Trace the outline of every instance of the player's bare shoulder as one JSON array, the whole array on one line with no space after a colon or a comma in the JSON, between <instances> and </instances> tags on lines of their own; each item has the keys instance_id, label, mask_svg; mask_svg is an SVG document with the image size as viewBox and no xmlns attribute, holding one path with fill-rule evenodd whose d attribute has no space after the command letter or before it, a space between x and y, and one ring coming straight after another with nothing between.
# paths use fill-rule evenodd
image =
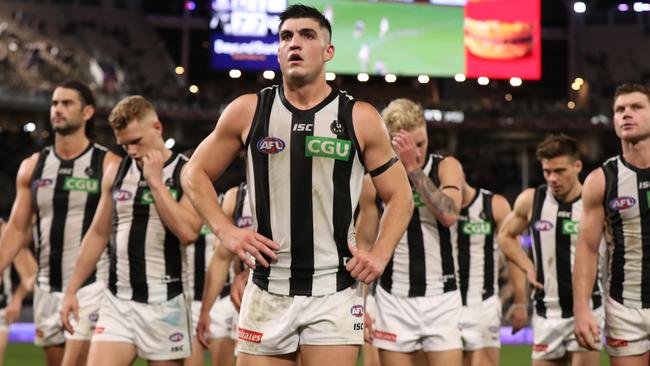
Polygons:
<instances>
[{"instance_id":1,"label":"player's bare shoulder","mask_svg":"<svg viewBox=\"0 0 650 366\"><path fill-rule=\"evenodd\" d=\"M246 135L251 126L257 106L258 100L257 94L250 93L248 94L243 94L232 101L224 110L220 117L217 126L221 125L228 131L237 133L240 135Z\"/></svg>"},{"instance_id":2,"label":"player's bare shoulder","mask_svg":"<svg viewBox=\"0 0 650 366\"><path fill-rule=\"evenodd\" d=\"M606 180L604 172L602 168L598 168L589 173L583 185L582 192L583 202L588 205L599 204L603 201L605 193Z\"/></svg>"},{"instance_id":3,"label":"player's bare shoulder","mask_svg":"<svg viewBox=\"0 0 650 366\"><path fill-rule=\"evenodd\" d=\"M31 155L23 160L20 165L17 175L16 182L17 180L17 185L29 186L36 166L38 162L41 152L36 152Z\"/></svg>"},{"instance_id":4,"label":"player's bare shoulder","mask_svg":"<svg viewBox=\"0 0 650 366\"><path fill-rule=\"evenodd\" d=\"M388 136L388 131L382 118L377 110L370 103L358 101L354 105L352 111L352 121L355 132L359 140L360 148L364 149L366 143L375 138L375 136L380 135Z\"/></svg>"}]
</instances>

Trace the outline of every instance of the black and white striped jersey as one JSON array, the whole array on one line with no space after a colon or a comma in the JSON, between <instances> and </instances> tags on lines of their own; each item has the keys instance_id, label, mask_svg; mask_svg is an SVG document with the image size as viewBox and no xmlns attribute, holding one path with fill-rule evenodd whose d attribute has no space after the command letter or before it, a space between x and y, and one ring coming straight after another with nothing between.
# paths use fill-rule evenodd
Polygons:
<instances>
[{"instance_id":1,"label":"black and white striped jersey","mask_svg":"<svg viewBox=\"0 0 650 366\"><path fill-rule=\"evenodd\" d=\"M413 189L415 208L406 232L397 245L393 256L387 265L380 279L380 286L388 292L396 296L405 297L432 296L457 290L454 257L454 251L450 229L438 222L433 214L427 207L417 192ZM437 187L440 183L438 172L439 164L445 157L431 153L428 157L423 169L424 174L428 176Z\"/></svg>"},{"instance_id":2,"label":"black and white striped jersey","mask_svg":"<svg viewBox=\"0 0 650 366\"><path fill-rule=\"evenodd\" d=\"M609 279L609 296L616 301L629 307L636 308L650 308L650 169L640 169L633 166L621 155L607 160L602 167L604 172L606 185L604 204L608 229L613 240L613 251L610 258Z\"/></svg>"},{"instance_id":3,"label":"black and white striped jersey","mask_svg":"<svg viewBox=\"0 0 650 366\"><path fill-rule=\"evenodd\" d=\"M160 303L175 297L183 292L186 279L185 260L185 250L181 245L179 239L165 226L156 209L154 199L140 168L132 158L126 157L121 163L112 188L113 212L108 289L118 298L145 303ZM186 157L174 152L164 165L162 173L162 178L172 196L179 202L183 194L180 182L181 169L187 161Z\"/></svg>"},{"instance_id":4,"label":"black and white striped jersey","mask_svg":"<svg viewBox=\"0 0 650 366\"><path fill-rule=\"evenodd\" d=\"M0 310L8 306L11 300L13 292L12 280L11 275L11 266L8 266L2 274L2 277L0 281Z\"/></svg>"},{"instance_id":5,"label":"black and white striped jersey","mask_svg":"<svg viewBox=\"0 0 650 366\"><path fill-rule=\"evenodd\" d=\"M91 143L78 157L68 160L62 159L57 155L53 146L46 147L40 154L31 179L32 201L35 214L34 234L35 246L35 256L38 264L37 285L42 291L60 292L65 290L79 255L81 241L92 221L101 193L101 181L103 173L103 161L108 149L100 145ZM107 256L103 254L97 265L97 270L86 280L84 286L97 280L105 281L107 268Z\"/></svg>"},{"instance_id":6,"label":"black and white striped jersey","mask_svg":"<svg viewBox=\"0 0 650 366\"><path fill-rule=\"evenodd\" d=\"M452 241L456 243L458 270L458 280L463 306L469 306L476 305L498 293L498 276L499 248L496 241L497 228L492 209L493 192L478 188L474 197L468 206L461 208L458 221L452 228Z\"/></svg>"},{"instance_id":7,"label":"black and white striped jersey","mask_svg":"<svg viewBox=\"0 0 650 366\"><path fill-rule=\"evenodd\" d=\"M353 127L352 114L354 99L344 92L333 89L323 101L309 110L298 110L286 100L281 86L274 86L259 91L256 113L246 142L247 156L247 179L253 220L258 232L279 244L278 260L268 268L257 266L252 276L255 284L273 294L315 296L330 294L353 285L355 281L344 267L351 255L347 243L356 243L352 222L354 209L358 203L364 172L363 160Z\"/></svg>"},{"instance_id":8,"label":"black and white striped jersey","mask_svg":"<svg viewBox=\"0 0 650 366\"><path fill-rule=\"evenodd\" d=\"M573 316L572 276L579 225L583 209L583 204L581 196L570 202L559 202L552 194L546 184L535 189L530 226L533 248L533 256L537 272L537 280L544 285L544 289L536 289L533 296L537 314L543 317L568 318ZM602 290L599 270L594 286L591 300L593 309L599 308L602 304ZM605 241L601 240L599 255L599 261L603 261L605 250Z\"/></svg>"}]
</instances>

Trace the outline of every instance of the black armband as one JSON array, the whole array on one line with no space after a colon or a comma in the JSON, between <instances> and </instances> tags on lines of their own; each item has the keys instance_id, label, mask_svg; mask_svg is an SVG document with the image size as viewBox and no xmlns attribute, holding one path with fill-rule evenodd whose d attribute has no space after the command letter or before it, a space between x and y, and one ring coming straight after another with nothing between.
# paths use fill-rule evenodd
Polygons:
<instances>
[{"instance_id":1,"label":"black armband","mask_svg":"<svg viewBox=\"0 0 650 366\"><path fill-rule=\"evenodd\" d=\"M387 170L399 160L396 156L393 156L390 160L385 163L377 168L369 172L369 173L371 177L375 177L383 173Z\"/></svg>"},{"instance_id":2,"label":"black armband","mask_svg":"<svg viewBox=\"0 0 650 366\"><path fill-rule=\"evenodd\" d=\"M440 190L447 189L454 189L460 191L461 189L459 187L451 185L446 185L441 187L440 186Z\"/></svg>"}]
</instances>

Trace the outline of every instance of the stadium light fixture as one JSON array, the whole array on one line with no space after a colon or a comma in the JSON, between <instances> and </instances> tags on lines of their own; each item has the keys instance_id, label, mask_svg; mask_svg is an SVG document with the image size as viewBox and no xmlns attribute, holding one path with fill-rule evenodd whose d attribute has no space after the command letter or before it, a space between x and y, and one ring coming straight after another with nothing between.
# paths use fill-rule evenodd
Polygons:
<instances>
[{"instance_id":1,"label":"stadium light fixture","mask_svg":"<svg viewBox=\"0 0 650 366\"><path fill-rule=\"evenodd\" d=\"M388 83L393 83L395 82L397 78L396 75L392 74L386 74L385 77L385 81Z\"/></svg>"},{"instance_id":2,"label":"stadium light fixture","mask_svg":"<svg viewBox=\"0 0 650 366\"><path fill-rule=\"evenodd\" d=\"M267 70L263 72L263 77L268 80L273 80L275 77L275 72L271 70Z\"/></svg>"},{"instance_id":3,"label":"stadium light fixture","mask_svg":"<svg viewBox=\"0 0 650 366\"><path fill-rule=\"evenodd\" d=\"M456 74L454 77L454 79L458 82L464 82L466 80L466 76L463 74Z\"/></svg>"},{"instance_id":4,"label":"stadium light fixture","mask_svg":"<svg viewBox=\"0 0 650 366\"><path fill-rule=\"evenodd\" d=\"M490 81L488 77L482 76L477 79L478 84L483 86L488 85Z\"/></svg>"},{"instance_id":5,"label":"stadium light fixture","mask_svg":"<svg viewBox=\"0 0 650 366\"><path fill-rule=\"evenodd\" d=\"M585 13L586 11L586 5L585 3L581 1L578 1L574 3L573 8L575 13Z\"/></svg>"},{"instance_id":6,"label":"stadium light fixture","mask_svg":"<svg viewBox=\"0 0 650 366\"><path fill-rule=\"evenodd\" d=\"M621 12L625 12L629 10L629 5L624 3L620 3L619 5L618 3L617 9Z\"/></svg>"},{"instance_id":7,"label":"stadium light fixture","mask_svg":"<svg viewBox=\"0 0 650 366\"><path fill-rule=\"evenodd\" d=\"M572 110L575 109L576 106L574 101L569 101L567 104L568 109Z\"/></svg>"},{"instance_id":8,"label":"stadium light fixture","mask_svg":"<svg viewBox=\"0 0 650 366\"><path fill-rule=\"evenodd\" d=\"M26 132L30 133L35 131L36 129L36 124L32 122L28 122L24 124L23 129Z\"/></svg>"},{"instance_id":9,"label":"stadium light fixture","mask_svg":"<svg viewBox=\"0 0 650 366\"><path fill-rule=\"evenodd\" d=\"M229 72L230 79L231 78L236 79L241 77L242 73L240 70L236 69L231 69Z\"/></svg>"},{"instance_id":10,"label":"stadium light fixture","mask_svg":"<svg viewBox=\"0 0 650 366\"><path fill-rule=\"evenodd\" d=\"M580 84L574 82L571 86L572 90L576 91L580 90L581 86Z\"/></svg>"},{"instance_id":11,"label":"stadium light fixture","mask_svg":"<svg viewBox=\"0 0 650 366\"><path fill-rule=\"evenodd\" d=\"M581 86L584 84L584 79L583 79L579 77L577 77L576 79L575 77L574 83Z\"/></svg>"},{"instance_id":12,"label":"stadium light fixture","mask_svg":"<svg viewBox=\"0 0 650 366\"><path fill-rule=\"evenodd\" d=\"M326 80L328 81L332 81L336 79L336 74L332 72L327 72L325 76L326 76Z\"/></svg>"},{"instance_id":13,"label":"stadium light fixture","mask_svg":"<svg viewBox=\"0 0 650 366\"><path fill-rule=\"evenodd\" d=\"M507 93L505 95L505 100L508 102L512 101L513 98L512 95L513 94Z\"/></svg>"},{"instance_id":14,"label":"stadium light fixture","mask_svg":"<svg viewBox=\"0 0 650 366\"><path fill-rule=\"evenodd\" d=\"M170 149L175 146L176 142L174 138L168 138L164 143L166 148L169 149Z\"/></svg>"},{"instance_id":15,"label":"stadium light fixture","mask_svg":"<svg viewBox=\"0 0 650 366\"><path fill-rule=\"evenodd\" d=\"M185 9L191 12L192 11L196 10L196 2L194 1L186 1L185 4Z\"/></svg>"},{"instance_id":16,"label":"stadium light fixture","mask_svg":"<svg viewBox=\"0 0 650 366\"><path fill-rule=\"evenodd\" d=\"M175 69L175 73L179 75L180 75L184 74L185 70L184 67L180 66L177 66Z\"/></svg>"},{"instance_id":17,"label":"stadium light fixture","mask_svg":"<svg viewBox=\"0 0 650 366\"><path fill-rule=\"evenodd\" d=\"M418 80L419 83L424 84L429 83L430 80L429 76L425 75L419 75L417 80Z\"/></svg>"},{"instance_id":18,"label":"stadium light fixture","mask_svg":"<svg viewBox=\"0 0 650 366\"><path fill-rule=\"evenodd\" d=\"M199 89L197 85L193 84L191 86L190 84L189 91L193 94L194 94L198 93Z\"/></svg>"},{"instance_id":19,"label":"stadium light fixture","mask_svg":"<svg viewBox=\"0 0 650 366\"><path fill-rule=\"evenodd\" d=\"M522 79L518 77L514 77L510 78L510 85L514 87L518 87L522 85Z\"/></svg>"},{"instance_id":20,"label":"stadium light fixture","mask_svg":"<svg viewBox=\"0 0 650 366\"><path fill-rule=\"evenodd\" d=\"M367 82L369 79L369 75L366 73L359 73L357 76L358 81L363 82Z\"/></svg>"}]
</instances>

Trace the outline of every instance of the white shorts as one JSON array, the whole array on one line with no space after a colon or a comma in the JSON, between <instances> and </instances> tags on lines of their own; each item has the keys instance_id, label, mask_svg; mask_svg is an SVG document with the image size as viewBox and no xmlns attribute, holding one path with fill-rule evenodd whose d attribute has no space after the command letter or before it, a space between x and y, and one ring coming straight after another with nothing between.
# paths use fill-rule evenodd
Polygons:
<instances>
[{"instance_id":1,"label":"white shorts","mask_svg":"<svg viewBox=\"0 0 650 366\"><path fill-rule=\"evenodd\" d=\"M369 293L366 297L365 305L365 309L366 313L370 315L373 319L376 317L377 311L377 306L376 299L375 295Z\"/></svg>"},{"instance_id":2,"label":"white shorts","mask_svg":"<svg viewBox=\"0 0 650 366\"><path fill-rule=\"evenodd\" d=\"M231 329L230 338L235 341L239 340L238 339L238 325L239 313L233 305L233 323Z\"/></svg>"},{"instance_id":3,"label":"white shorts","mask_svg":"<svg viewBox=\"0 0 650 366\"><path fill-rule=\"evenodd\" d=\"M93 335L97 321L99 307L102 301L105 284L99 280L78 290L76 295L78 302L79 320L78 324L70 313L71 323L74 329L74 334L64 332L60 317L60 308L63 297L63 293L42 291L36 285L34 296L34 321L36 329L35 344L43 347L59 345L63 344L66 339L85 341L90 341Z\"/></svg>"},{"instance_id":4,"label":"white shorts","mask_svg":"<svg viewBox=\"0 0 650 366\"><path fill-rule=\"evenodd\" d=\"M643 354L650 350L650 309L634 308L628 307L608 297L606 303L606 316L605 323L606 345L605 347L609 355L616 357L638 355Z\"/></svg>"},{"instance_id":5,"label":"white shorts","mask_svg":"<svg viewBox=\"0 0 650 366\"><path fill-rule=\"evenodd\" d=\"M430 352L443 351L462 348L462 342L458 326L462 304L459 291L454 291L435 296L410 297L398 297L390 294L378 285L376 294L377 310L375 318L373 341L373 346L390 351L409 353L419 350Z\"/></svg>"},{"instance_id":6,"label":"white shorts","mask_svg":"<svg viewBox=\"0 0 650 366\"><path fill-rule=\"evenodd\" d=\"M0 333L7 333L9 329L9 325L6 320L5 315L5 309L3 308L1 309L0 310Z\"/></svg>"},{"instance_id":7,"label":"white shorts","mask_svg":"<svg viewBox=\"0 0 650 366\"><path fill-rule=\"evenodd\" d=\"M580 346L575 339L574 330L575 330L574 317L566 318L543 318L533 313L532 325L534 337L534 341L532 353L532 359L537 360L549 360L561 358L568 352L587 352L589 350ZM604 310L602 306L594 311L594 315L598 323L600 329L602 329L604 324Z\"/></svg>"},{"instance_id":8,"label":"white shorts","mask_svg":"<svg viewBox=\"0 0 650 366\"><path fill-rule=\"evenodd\" d=\"M295 352L300 345L363 345L363 299L360 286L356 284L342 291L322 296L286 296L271 294L249 281L245 289L238 323L239 331L237 346L239 352L258 355L277 355Z\"/></svg>"},{"instance_id":9,"label":"white shorts","mask_svg":"<svg viewBox=\"0 0 650 366\"><path fill-rule=\"evenodd\" d=\"M463 343L463 349L466 351L473 351L484 348L500 348L500 342L499 333L501 322L501 304L499 298L495 295L476 305L462 307L459 326Z\"/></svg>"},{"instance_id":10,"label":"white shorts","mask_svg":"<svg viewBox=\"0 0 650 366\"><path fill-rule=\"evenodd\" d=\"M206 337L209 339L228 338L231 336L235 309L229 297L226 297L216 300L210 311L210 315L211 323L209 331L211 333ZM192 336L196 337L196 327L198 323L201 306L201 301L192 301Z\"/></svg>"},{"instance_id":11,"label":"white shorts","mask_svg":"<svg viewBox=\"0 0 650 366\"><path fill-rule=\"evenodd\" d=\"M110 291L106 289L104 300L100 308L98 321L92 341L121 342L134 344L137 349L138 356L147 360L157 361L182 359L191 356L191 323L189 309L185 295L181 294L174 298L163 303L153 304L141 303L130 300L125 300L115 297Z\"/></svg>"}]
</instances>

